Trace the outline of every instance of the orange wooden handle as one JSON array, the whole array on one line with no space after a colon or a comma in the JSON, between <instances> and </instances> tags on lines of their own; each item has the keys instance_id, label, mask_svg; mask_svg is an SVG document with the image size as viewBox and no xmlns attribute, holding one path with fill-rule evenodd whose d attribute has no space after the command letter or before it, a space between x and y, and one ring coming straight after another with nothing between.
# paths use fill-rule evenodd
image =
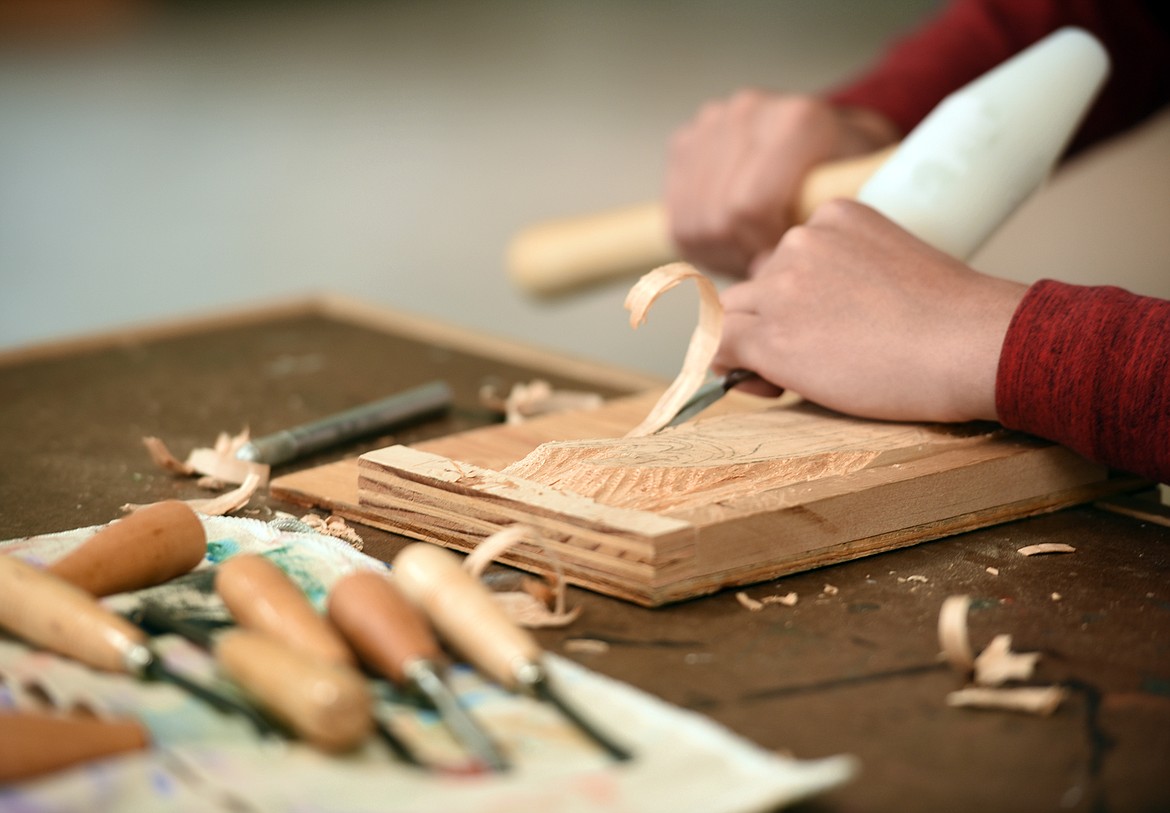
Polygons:
<instances>
[{"instance_id":1,"label":"orange wooden handle","mask_svg":"<svg viewBox=\"0 0 1170 813\"><path fill-rule=\"evenodd\" d=\"M355 665L353 653L329 621L317 612L299 587L277 566L262 556L255 554L239 554L228 559L219 566L215 582L217 591L239 625L268 634L313 657L334 664Z\"/></svg>"},{"instance_id":2,"label":"orange wooden handle","mask_svg":"<svg viewBox=\"0 0 1170 813\"><path fill-rule=\"evenodd\" d=\"M400 684L407 681L407 670L410 663L417 660L436 661L440 655L438 644L426 620L420 613L388 578L371 571L357 571L342 578L333 586L328 601L328 613L335 626L341 630L362 661L375 671Z\"/></svg>"},{"instance_id":3,"label":"orange wooden handle","mask_svg":"<svg viewBox=\"0 0 1170 813\"><path fill-rule=\"evenodd\" d=\"M96 718L60 717L26 713L1 713L0 718L0 783L25 780L80 763L146 748L150 739L147 730L139 722L101 720Z\"/></svg>"},{"instance_id":4,"label":"orange wooden handle","mask_svg":"<svg viewBox=\"0 0 1170 813\"><path fill-rule=\"evenodd\" d=\"M93 595L100 597L156 585L187 572L199 564L206 554L206 535L201 522L193 510L184 502L173 500L144 507L102 529L76 549L51 565L49 571Z\"/></svg>"}]
</instances>

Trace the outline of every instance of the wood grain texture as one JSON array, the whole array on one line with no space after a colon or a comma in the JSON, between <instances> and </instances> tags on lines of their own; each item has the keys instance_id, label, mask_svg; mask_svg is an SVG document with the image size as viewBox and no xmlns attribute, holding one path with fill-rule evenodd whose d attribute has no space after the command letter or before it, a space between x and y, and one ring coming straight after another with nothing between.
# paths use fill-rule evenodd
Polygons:
<instances>
[{"instance_id":1,"label":"wood grain texture","mask_svg":"<svg viewBox=\"0 0 1170 813\"><path fill-rule=\"evenodd\" d=\"M876 553L1137 488L1140 481L1111 473L1063 448L986 424L938 427L851 419L792 399L779 404L733 393L698 421L645 438L620 439L644 414L657 392L609 401L597 410L546 416L518 426L492 426L409 447L388 447L350 461L281 478L272 484L277 496L327 506L352 519L448 547L469 551L492 532L522 521L539 529L574 584L651 606ZM521 544L505 555L507 562L538 573L549 570L546 552Z\"/></svg>"}]
</instances>

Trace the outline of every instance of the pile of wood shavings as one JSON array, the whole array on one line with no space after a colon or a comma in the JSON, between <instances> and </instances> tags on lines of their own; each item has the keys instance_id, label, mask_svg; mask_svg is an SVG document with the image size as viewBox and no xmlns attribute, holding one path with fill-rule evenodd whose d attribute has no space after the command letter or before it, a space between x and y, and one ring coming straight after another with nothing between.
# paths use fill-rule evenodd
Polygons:
<instances>
[{"instance_id":1,"label":"pile of wood shavings","mask_svg":"<svg viewBox=\"0 0 1170 813\"><path fill-rule=\"evenodd\" d=\"M522 542L533 543L541 547L552 566L556 578L550 579L551 592L529 589L522 591L492 593L495 599L514 622L529 628L566 626L576 620L582 610L580 606L566 611L565 604L565 593L566 585L559 559L550 551L537 529L524 525L512 525L484 539L464 561L464 567L478 580L488 565L512 547ZM540 598L533 593L544 593Z\"/></svg>"},{"instance_id":2,"label":"pile of wood shavings","mask_svg":"<svg viewBox=\"0 0 1170 813\"><path fill-rule=\"evenodd\" d=\"M1030 680L1041 653L1016 653L1011 650L1011 635L998 635L976 658L971 647L967 623L971 600L969 596L949 596L943 603L938 619L938 635L945 659L961 674L972 681L969 685L947 695L947 702L949 706L1010 710L1047 716L1053 713L1067 696L1066 690L1058 686L1004 686L1008 682Z\"/></svg>"},{"instance_id":3,"label":"pile of wood shavings","mask_svg":"<svg viewBox=\"0 0 1170 813\"><path fill-rule=\"evenodd\" d=\"M343 518L336 515L330 515L327 519L315 514L309 513L301 517L300 521L309 526L318 533L335 537L347 542L356 550L361 551L364 547L364 540Z\"/></svg>"},{"instance_id":4,"label":"pile of wood shavings","mask_svg":"<svg viewBox=\"0 0 1170 813\"><path fill-rule=\"evenodd\" d=\"M180 461L159 437L143 437L143 442L154 462L165 470L185 476L198 476L197 485L210 489L221 489L227 484L238 484L237 488L213 498L186 500L187 504L200 513L211 516L221 516L244 507L249 501L253 493L267 482L270 469L269 465L237 459L236 452L250 440L247 428L236 436L221 432L212 447L192 449L185 461ZM143 506L128 504L122 510L132 510Z\"/></svg>"}]
</instances>

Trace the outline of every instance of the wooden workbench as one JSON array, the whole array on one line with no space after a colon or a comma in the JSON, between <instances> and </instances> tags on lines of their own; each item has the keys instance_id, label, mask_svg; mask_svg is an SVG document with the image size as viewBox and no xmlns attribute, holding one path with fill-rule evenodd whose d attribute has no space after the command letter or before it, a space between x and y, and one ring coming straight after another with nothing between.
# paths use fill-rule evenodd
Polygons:
<instances>
[{"instance_id":1,"label":"wooden workbench","mask_svg":"<svg viewBox=\"0 0 1170 813\"><path fill-rule=\"evenodd\" d=\"M796 591L800 602L749 613L729 591L653 611L574 588L569 601L585 608L572 627L537 634L547 649L560 652L566 638L599 638L611 644L607 653L572 656L587 666L707 715L764 746L807 758L852 752L863 762L859 780L798 809L806 811L1105 811L1170 810L1170 526L1086 505L749 587L752 597ZM117 516L122 503L205 496L194 484L155 469L139 439L157 434L179 454L248 424L257 435L291 426L439 377L454 386L458 408L445 418L337 449L279 470L283 473L398 442L409 443L486 423L492 417L478 405L478 388L489 379L504 387L540 376L559 386L619 395L656 383L649 378L334 300L323 300L13 352L0 357L0 540L104 522ZM996 633L1011 633L1017 651L1043 651L1038 678L1070 686L1073 697L1051 718L949 709L944 699L961 681L937 660L936 619L942 599L957 592L973 595L972 638L979 649ZM406 540L363 527L367 553L389 559ZM1016 549L1039 542L1065 542L1077 548L1071 555L1022 557ZM297 508L258 495L247 509L254 517Z\"/></svg>"}]
</instances>

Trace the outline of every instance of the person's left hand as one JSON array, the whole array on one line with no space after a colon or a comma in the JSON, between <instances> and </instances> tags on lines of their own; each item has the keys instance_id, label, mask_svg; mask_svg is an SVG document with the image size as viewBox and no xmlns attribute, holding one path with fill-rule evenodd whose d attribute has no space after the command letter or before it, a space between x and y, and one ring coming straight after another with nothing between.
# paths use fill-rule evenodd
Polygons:
<instances>
[{"instance_id":1,"label":"person's left hand","mask_svg":"<svg viewBox=\"0 0 1170 813\"><path fill-rule=\"evenodd\" d=\"M878 419L953 422L995 418L995 378L1004 335L1027 286L985 275L925 244L872 209L854 201L837 200L819 207L807 223L789 230L752 279L728 288L721 297L726 313L723 338L714 366L718 373L741 367L757 372L764 380L741 385L741 389L768 396L789 388L811 401L849 414Z\"/></svg>"}]
</instances>

